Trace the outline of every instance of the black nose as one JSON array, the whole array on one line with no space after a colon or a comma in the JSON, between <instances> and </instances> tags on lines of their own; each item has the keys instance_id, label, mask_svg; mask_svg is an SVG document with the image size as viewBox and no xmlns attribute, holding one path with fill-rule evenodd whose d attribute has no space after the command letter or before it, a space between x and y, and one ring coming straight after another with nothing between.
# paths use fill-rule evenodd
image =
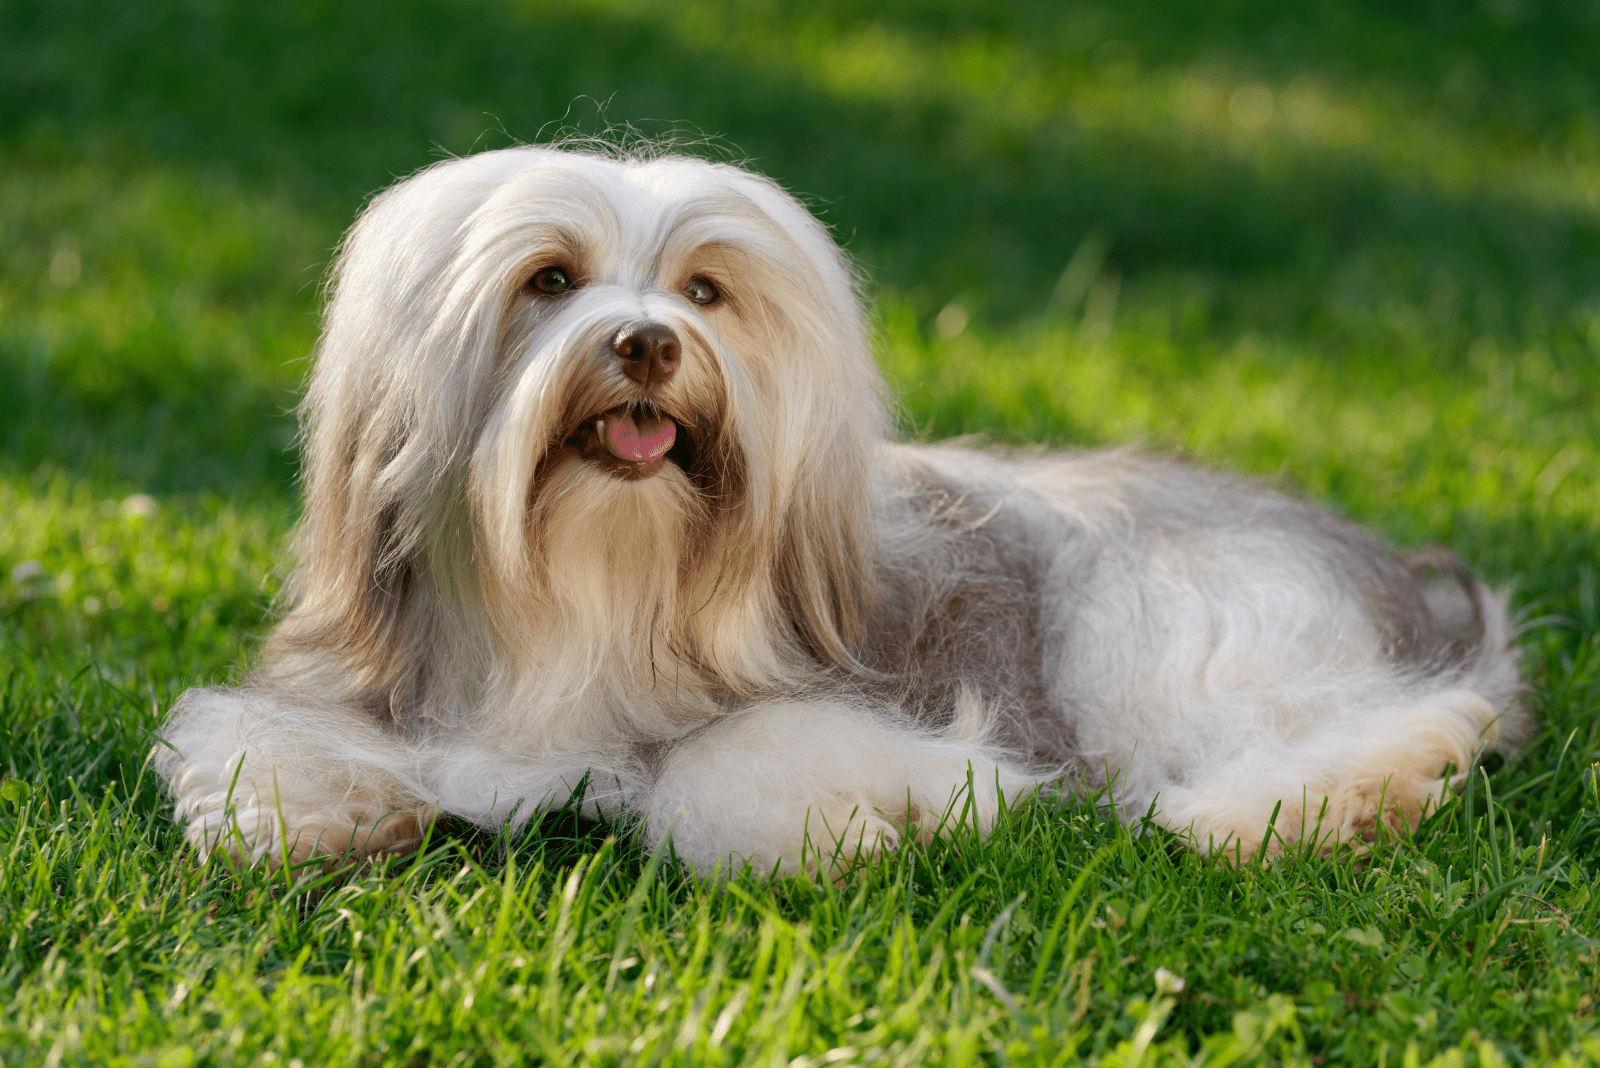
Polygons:
<instances>
[{"instance_id":1,"label":"black nose","mask_svg":"<svg viewBox=\"0 0 1600 1068\"><path fill-rule=\"evenodd\" d=\"M621 363L623 372L632 380L647 387L664 385L675 373L680 362L681 347L675 332L664 324L649 321L631 324L620 329L612 340L613 350Z\"/></svg>"}]
</instances>

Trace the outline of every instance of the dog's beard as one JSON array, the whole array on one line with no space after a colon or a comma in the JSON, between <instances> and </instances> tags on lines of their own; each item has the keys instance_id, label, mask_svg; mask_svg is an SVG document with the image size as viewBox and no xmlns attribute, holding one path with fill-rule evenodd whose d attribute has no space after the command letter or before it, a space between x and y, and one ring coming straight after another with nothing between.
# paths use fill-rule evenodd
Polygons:
<instances>
[{"instance_id":1,"label":"dog's beard","mask_svg":"<svg viewBox=\"0 0 1600 1068\"><path fill-rule=\"evenodd\" d=\"M706 503L682 468L667 463L653 476L631 478L612 472L610 464L569 454L559 457L537 493L529 524L535 565L543 580L543 607L557 618L559 626L526 630L543 644L540 660L565 659L561 672L574 684L586 686L599 676L630 680L633 688L647 688L661 668L678 672L684 651L680 622L683 575L699 565L693 546L715 536Z\"/></svg>"}]
</instances>

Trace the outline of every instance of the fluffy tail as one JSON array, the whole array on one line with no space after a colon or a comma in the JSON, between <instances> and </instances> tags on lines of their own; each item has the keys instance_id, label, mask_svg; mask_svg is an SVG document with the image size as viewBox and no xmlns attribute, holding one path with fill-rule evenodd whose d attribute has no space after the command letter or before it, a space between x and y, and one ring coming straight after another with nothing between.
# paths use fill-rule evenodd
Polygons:
<instances>
[{"instance_id":1,"label":"fluffy tail","mask_svg":"<svg viewBox=\"0 0 1600 1068\"><path fill-rule=\"evenodd\" d=\"M1512 642L1515 630L1509 614L1506 596L1485 586L1453 551L1441 545L1429 545L1406 556L1404 563L1423 588L1424 597L1438 627L1438 637L1450 643L1454 685L1479 693L1498 713L1493 751L1508 755L1526 742L1533 733L1531 717L1521 703L1524 688L1517 669L1518 651Z\"/></svg>"}]
</instances>

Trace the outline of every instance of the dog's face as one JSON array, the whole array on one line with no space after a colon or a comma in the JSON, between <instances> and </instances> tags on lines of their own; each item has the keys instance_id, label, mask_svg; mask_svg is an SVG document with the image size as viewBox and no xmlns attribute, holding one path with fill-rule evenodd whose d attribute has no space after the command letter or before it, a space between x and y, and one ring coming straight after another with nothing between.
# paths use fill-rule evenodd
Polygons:
<instances>
[{"instance_id":1,"label":"dog's face","mask_svg":"<svg viewBox=\"0 0 1600 1068\"><path fill-rule=\"evenodd\" d=\"M782 678L796 655L842 657L863 611L873 449L883 433L883 409L855 292L843 258L820 224L776 185L738 169L674 157L634 160L527 147L440 164L379 196L347 238L306 404L309 462L300 569L291 586L299 633L354 633L352 660L376 662L420 641L487 642L479 654L566 673L572 686L598 675L655 682L664 667L701 673L737 690Z\"/></svg>"}]
</instances>

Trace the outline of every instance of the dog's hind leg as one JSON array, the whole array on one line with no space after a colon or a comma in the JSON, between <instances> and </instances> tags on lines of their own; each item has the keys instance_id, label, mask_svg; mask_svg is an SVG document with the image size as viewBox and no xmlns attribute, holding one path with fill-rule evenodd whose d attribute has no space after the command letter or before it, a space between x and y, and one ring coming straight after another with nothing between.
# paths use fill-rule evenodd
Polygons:
<instances>
[{"instance_id":1,"label":"dog's hind leg","mask_svg":"<svg viewBox=\"0 0 1600 1068\"><path fill-rule=\"evenodd\" d=\"M1467 689L1439 691L1399 708L1389 707L1339 716L1294 739L1260 739L1242 751L1223 756L1190 783L1164 788L1157 802L1157 822L1188 837L1197 849L1231 855L1275 854L1310 840L1324 853L1344 844L1372 841L1380 824L1390 829L1413 828L1469 770L1477 754L1496 740L1498 711L1482 696Z\"/></svg>"},{"instance_id":2,"label":"dog's hind leg","mask_svg":"<svg viewBox=\"0 0 1600 1068\"><path fill-rule=\"evenodd\" d=\"M414 849L435 811L402 782L410 758L404 744L370 718L352 710L291 702L281 695L241 690L193 689L184 694L152 755L153 766L167 779L188 839L204 856L220 848L241 860L298 863L318 855L332 860Z\"/></svg>"},{"instance_id":3,"label":"dog's hind leg","mask_svg":"<svg viewBox=\"0 0 1600 1068\"><path fill-rule=\"evenodd\" d=\"M755 870L838 874L858 858L897 846L904 834L929 833L938 826L953 802L958 816L969 801L959 793L972 781L969 817L986 831L999 811L1001 794L1012 797L1038 781L982 742L982 729L970 729L982 714L973 696L952 728L934 735L884 711L833 700L776 701L759 704L722 720L676 744L667 755L645 805L649 835L659 845L670 835L676 852L703 873L749 860Z\"/></svg>"}]
</instances>

